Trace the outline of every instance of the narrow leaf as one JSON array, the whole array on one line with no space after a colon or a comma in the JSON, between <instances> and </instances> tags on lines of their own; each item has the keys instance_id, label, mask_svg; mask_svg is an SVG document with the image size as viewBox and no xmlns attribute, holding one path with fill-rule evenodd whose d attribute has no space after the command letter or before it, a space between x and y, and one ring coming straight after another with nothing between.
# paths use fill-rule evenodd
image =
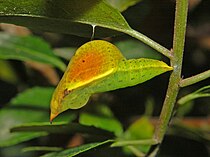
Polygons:
<instances>
[{"instance_id":1,"label":"narrow leaf","mask_svg":"<svg viewBox=\"0 0 210 157\"><path fill-rule=\"evenodd\" d=\"M41 157L52 157L56 156L63 157L72 157L83 153L92 149L96 149L98 147L112 142L112 140L108 140L101 142L97 142L88 144L82 145L78 147L73 148L64 150L64 151L52 153L46 154Z\"/></svg>"},{"instance_id":2,"label":"narrow leaf","mask_svg":"<svg viewBox=\"0 0 210 157\"><path fill-rule=\"evenodd\" d=\"M52 91L53 93L53 88L47 88L35 87L33 88L25 91L12 100L13 104L9 104L8 107L2 108L0 111L0 124L1 128L0 135L0 147L10 146L42 136L44 136L48 135L47 131L43 130L38 132L33 131L29 132L15 132L11 133L11 128L21 125L25 123L44 122L49 121L48 114L49 116L48 108L51 97ZM75 119L76 118L75 114L71 113L72 114L66 113L61 117L55 120L63 121L66 123ZM49 122L46 123L49 124Z\"/></svg>"},{"instance_id":3,"label":"narrow leaf","mask_svg":"<svg viewBox=\"0 0 210 157\"><path fill-rule=\"evenodd\" d=\"M31 0L27 1L23 0L2 0L0 7L0 22L11 23L24 26L35 29L64 33L65 33L90 37L92 33L92 26L98 26L115 30L130 29L127 23L119 11L113 8L102 0L93 0L89 1L83 0ZM95 36L102 36L113 35L113 31L101 29L96 28Z\"/></svg>"},{"instance_id":4,"label":"narrow leaf","mask_svg":"<svg viewBox=\"0 0 210 157\"><path fill-rule=\"evenodd\" d=\"M4 33L0 33L0 59L12 59L24 61L34 61L43 63L51 65L57 67L61 70L64 71L66 67L66 65L55 55L54 54L48 43L47 43L43 40L40 38L33 36L26 36L22 37L20 36L16 36Z\"/></svg>"},{"instance_id":5,"label":"narrow leaf","mask_svg":"<svg viewBox=\"0 0 210 157\"><path fill-rule=\"evenodd\" d=\"M150 122L148 118L149 117L141 117L129 126L129 127L125 132L121 139L112 145L114 146L126 144L126 142L129 142L127 146L131 145L129 143L132 143L132 140L134 145L134 143L138 143L137 145L133 146L135 148L141 152L146 153L149 149L152 144L153 140L151 140L154 132L154 127ZM128 150L125 146L125 151L129 153L129 148ZM148 144L144 144L144 143L148 142Z\"/></svg>"},{"instance_id":6,"label":"narrow leaf","mask_svg":"<svg viewBox=\"0 0 210 157\"><path fill-rule=\"evenodd\" d=\"M117 119L104 117L91 114L85 113L82 114L80 114L80 116L79 120L80 124L86 125L89 126L93 126L97 128L99 128L112 132L114 132L116 136L119 136L121 133L122 135L123 129L121 124Z\"/></svg>"},{"instance_id":7,"label":"narrow leaf","mask_svg":"<svg viewBox=\"0 0 210 157\"><path fill-rule=\"evenodd\" d=\"M48 118L47 113L45 112L40 112L36 110L26 110L14 108L15 109L9 108L5 108L0 110L0 124L1 128L0 137L0 147L10 146L13 145L26 141L42 136L46 136L48 134L45 132L35 132L27 133L29 132L23 133L10 133L10 129L13 127L22 123L30 122L35 121L40 121L45 120L45 122Z\"/></svg>"},{"instance_id":8,"label":"narrow leaf","mask_svg":"<svg viewBox=\"0 0 210 157\"><path fill-rule=\"evenodd\" d=\"M194 100L194 99L206 97L210 97L210 85L203 87L198 90L183 97L178 100L178 104L183 105L190 101Z\"/></svg>"},{"instance_id":9,"label":"narrow leaf","mask_svg":"<svg viewBox=\"0 0 210 157\"><path fill-rule=\"evenodd\" d=\"M12 128L11 131L14 132L46 132L51 133L66 134L82 133L98 135L104 135L108 137L113 137L113 134L110 132L97 128L91 126L87 126L75 123L61 122L59 122L51 124L48 122L41 122L37 123L33 123L23 124Z\"/></svg>"},{"instance_id":10,"label":"narrow leaf","mask_svg":"<svg viewBox=\"0 0 210 157\"><path fill-rule=\"evenodd\" d=\"M34 146L30 147L27 147L22 149L22 152L37 151L60 151L64 148L58 147L54 147L40 146Z\"/></svg>"},{"instance_id":11,"label":"narrow leaf","mask_svg":"<svg viewBox=\"0 0 210 157\"><path fill-rule=\"evenodd\" d=\"M130 125L128 129L126 130L124 134L124 138L128 140L133 140L148 139L152 138L154 130L154 127L149 120L148 117L142 117L140 118Z\"/></svg>"},{"instance_id":12,"label":"narrow leaf","mask_svg":"<svg viewBox=\"0 0 210 157\"><path fill-rule=\"evenodd\" d=\"M0 60L0 68L1 66L0 71L0 79L10 83L16 84L18 81L18 77L14 69L10 64L8 61Z\"/></svg>"},{"instance_id":13,"label":"narrow leaf","mask_svg":"<svg viewBox=\"0 0 210 157\"><path fill-rule=\"evenodd\" d=\"M12 98L11 103L14 106L24 105L36 107L41 107L48 108L54 90L55 89L51 87L45 88L47 87L33 87L33 88L25 90L24 92L18 94L16 97Z\"/></svg>"}]
</instances>

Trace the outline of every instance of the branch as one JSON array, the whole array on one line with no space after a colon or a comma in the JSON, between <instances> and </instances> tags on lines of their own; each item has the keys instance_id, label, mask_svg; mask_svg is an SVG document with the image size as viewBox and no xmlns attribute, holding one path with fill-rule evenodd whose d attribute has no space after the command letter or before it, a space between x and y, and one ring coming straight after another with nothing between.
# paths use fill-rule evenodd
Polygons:
<instances>
[{"instance_id":1,"label":"branch","mask_svg":"<svg viewBox=\"0 0 210 157\"><path fill-rule=\"evenodd\" d=\"M184 79L180 81L180 87L185 87L196 83L206 79L210 77L210 70L208 70L204 72L188 78Z\"/></svg>"},{"instance_id":2,"label":"branch","mask_svg":"<svg viewBox=\"0 0 210 157\"><path fill-rule=\"evenodd\" d=\"M187 19L188 5L188 0L176 0L176 4L175 23L174 28L173 49L173 58L171 59L171 63L174 68L174 70L171 75L170 78L168 87L165 99L162 110L160 116L159 122L156 129L154 137L159 143L161 143L168 127L169 122L173 112L174 107L179 90L179 83L181 79L181 74L183 55L185 38L186 26Z\"/></svg>"}]
</instances>

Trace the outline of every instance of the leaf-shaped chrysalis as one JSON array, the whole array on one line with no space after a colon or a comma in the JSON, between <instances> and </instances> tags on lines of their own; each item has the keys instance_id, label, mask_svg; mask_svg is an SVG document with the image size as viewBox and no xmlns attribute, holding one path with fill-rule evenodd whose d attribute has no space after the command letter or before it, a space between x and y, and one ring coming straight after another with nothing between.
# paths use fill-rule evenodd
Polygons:
<instances>
[{"instance_id":1,"label":"leaf-shaped chrysalis","mask_svg":"<svg viewBox=\"0 0 210 157\"><path fill-rule=\"evenodd\" d=\"M75 54L72 58L66 70L53 95L51 102L51 111L50 122L59 114L64 111L68 109L77 109L82 107L88 102L89 98L92 94L97 93L104 92L135 85L146 81L158 75L173 69L165 63L161 61L150 59L141 58L139 59L132 59L128 60L124 58L119 49L112 44L106 41L100 40L96 40L86 43L79 48L78 48Z\"/></svg>"}]
</instances>

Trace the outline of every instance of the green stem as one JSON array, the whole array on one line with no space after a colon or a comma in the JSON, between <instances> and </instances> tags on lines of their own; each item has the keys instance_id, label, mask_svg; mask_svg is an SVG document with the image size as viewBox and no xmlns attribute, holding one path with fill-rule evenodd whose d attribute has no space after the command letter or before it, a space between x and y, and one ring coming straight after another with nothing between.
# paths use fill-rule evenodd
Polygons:
<instances>
[{"instance_id":1,"label":"green stem","mask_svg":"<svg viewBox=\"0 0 210 157\"><path fill-rule=\"evenodd\" d=\"M172 56L171 51L170 51L166 48L162 46L156 42L144 35L139 32L132 29L128 29L130 30L122 30L120 31L131 36L141 41L154 49L170 59L172 58Z\"/></svg>"},{"instance_id":2,"label":"green stem","mask_svg":"<svg viewBox=\"0 0 210 157\"><path fill-rule=\"evenodd\" d=\"M129 148L130 150L135 156L140 157L145 157L145 154L140 151L137 147L131 146L127 146L128 150Z\"/></svg>"},{"instance_id":3,"label":"green stem","mask_svg":"<svg viewBox=\"0 0 210 157\"><path fill-rule=\"evenodd\" d=\"M183 105L187 103L187 102L197 98L206 97L210 97L210 93L208 93L209 89L210 89L210 85L206 86L205 86L192 93L185 96L179 99L177 103L180 105Z\"/></svg>"},{"instance_id":4,"label":"green stem","mask_svg":"<svg viewBox=\"0 0 210 157\"><path fill-rule=\"evenodd\" d=\"M185 38L186 26L187 18L188 4L188 0L176 0L176 5L175 22L174 29L173 50L173 58L171 59L171 63L174 68L174 70L171 75L170 78L168 88L162 110L160 116L159 122L154 137L159 143L161 143L163 139L165 134L171 117L173 112L173 110L179 90L179 83L181 79L181 72L182 66L183 54Z\"/></svg>"},{"instance_id":5,"label":"green stem","mask_svg":"<svg viewBox=\"0 0 210 157\"><path fill-rule=\"evenodd\" d=\"M210 77L210 70L208 70L204 72L188 78L181 80L180 85L180 87L185 87L196 83L206 79Z\"/></svg>"},{"instance_id":6,"label":"green stem","mask_svg":"<svg viewBox=\"0 0 210 157\"><path fill-rule=\"evenodd\" d=\"M160 145L156 146L156 147L149 155L148 153L148 157L156 157L159 150L159 146Z\"/></svg>"},{"instance_id":7,"label":"green stem","mask_svg":"<svg viewBox=\"0 0 210 157\"><path fill-rule=\"evenodd\" d=\"M182 99L179 99L177 103L180 105L183 105L190 101L194 99L205 97L210 97L210 93L195 94L193 93L191 94L190 94L181 98Z\"/></svg>"}]
</instances>

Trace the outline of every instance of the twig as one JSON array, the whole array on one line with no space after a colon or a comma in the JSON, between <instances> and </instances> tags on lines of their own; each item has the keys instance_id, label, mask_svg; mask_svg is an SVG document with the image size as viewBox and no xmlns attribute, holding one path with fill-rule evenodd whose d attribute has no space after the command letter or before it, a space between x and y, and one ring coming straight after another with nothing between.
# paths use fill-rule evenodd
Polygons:
<instances>
[{"instance_id":1,"label":"twig","mask_svg":"<svg viewBox=\"0 0 210 157\"><path fill-rule=\"evenodd\" d=\"M180 81L180 87L185 87L196 83L206 79L210 77L210 70L208 70L204 72L188 78L184 79Z\"/></svg>"}]
</instances>

